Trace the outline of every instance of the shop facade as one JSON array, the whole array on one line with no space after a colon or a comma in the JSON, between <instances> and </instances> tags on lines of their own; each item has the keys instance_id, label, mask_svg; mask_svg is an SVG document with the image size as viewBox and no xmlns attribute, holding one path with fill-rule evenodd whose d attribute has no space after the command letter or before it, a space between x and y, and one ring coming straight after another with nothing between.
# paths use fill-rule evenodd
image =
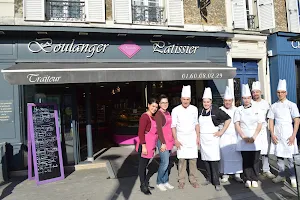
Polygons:
<instances>
[{"instance_id":1,"label":"shop facade","mask_svg":"<svg viewBox=\"0 0 300 200\"><path fill-rule=\"evenodd\" d=\"M297 103L299 108L300 102L299 92L300 93L299 87L300 83L299 84L300 66L300 39L299 34L293 33L282 32L278 32L273 34L268 37L268 50L270 70L270 80L271 86L272 102L277 101L277 96L276 91L279 78L280 79L286 79L287 83L287 92L288 92L287 96L290 101Z\"/></svg>"},{"instance_id":2,"label":"shop facade","mask_svg":"<svg viewBox=\"0 0 300 200\"><path fill-rule=\"evenodd\" d=\"M128 33L120 35L120 31L113 33L94 33L78 34L78 32L53 32L49 31L46 36L32 31L25 34L15 31L7 31L1 39L0 46L0 64L3 75L0 79L1 86L0 103L4 105L9 105L9 112L1 113L0 128L1 132L0 140L7 143L11 148L9 155L10 170L19 170L27 167L27 123L26 103L56 103L59 108L59 119L63 151L64 165L74 165L86 160L92 161L95 153L105 147L133 144L137 132L139 116L145 111L148 97L163 94L169 95L170 109L180 104L180 94L182 86L190 84L192 88L192 104L201 106L202 94L205 87L213 88L214 103L221 106L226 85L235 77L236 72L235 68L229 67L227 59L228 49L226 40L233 35L225 33L218 33L188 37L184 33L171 35L169 31L167 35L143 34L137 35Z\"/></svg>"}]
</instances>

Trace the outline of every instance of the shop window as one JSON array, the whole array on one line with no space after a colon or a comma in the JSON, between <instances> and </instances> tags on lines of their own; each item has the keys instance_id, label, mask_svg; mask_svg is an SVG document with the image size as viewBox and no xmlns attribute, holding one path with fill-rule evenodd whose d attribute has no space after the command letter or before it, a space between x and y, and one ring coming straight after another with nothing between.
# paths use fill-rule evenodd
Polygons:
<instances>
[{"instance_id":1,"label":"shop window","mask_svg":"<svg viewBox=\"0 0 300 200\"><path fill-rule=\"evenodd\" d=\"M234 78L234 87L235 101L235 105L236 107L240 106L242 102L240 101L242 101L241 96L241 83L240 78Z\"/></svg>"}]
</instances>

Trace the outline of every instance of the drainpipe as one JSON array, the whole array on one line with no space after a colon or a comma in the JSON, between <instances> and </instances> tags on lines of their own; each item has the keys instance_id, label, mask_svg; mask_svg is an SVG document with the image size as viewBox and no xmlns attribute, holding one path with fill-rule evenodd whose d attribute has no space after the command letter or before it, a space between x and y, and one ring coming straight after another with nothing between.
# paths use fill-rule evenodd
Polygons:
<instances>
[{"instance_id":1,"label":"drainpipe","mask_svg":"<svg viewBox=\"0 0 300 200\"><path fill-rule=\"evenodd\" d=\"M85 88L85 94L86 112L86 127L87 145L87 161L94 161L93 154L93 149L92 132L92 127L91 120L92 116L91 107L91 96L90 85L87 85Z\"/></svg>"}]
</instances>

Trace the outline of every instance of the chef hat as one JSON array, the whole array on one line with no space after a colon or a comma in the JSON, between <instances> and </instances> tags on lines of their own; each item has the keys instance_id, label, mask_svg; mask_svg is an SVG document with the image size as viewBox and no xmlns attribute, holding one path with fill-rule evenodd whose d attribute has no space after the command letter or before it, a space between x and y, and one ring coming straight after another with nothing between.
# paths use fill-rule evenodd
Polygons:
<instances>
[{"instance_id":1,"label":"chef hat","mask_svg":"<svg viewBox=\"0 0 300 200\"><path fill-rule=\"evenodd\" d=\"M281 78L278 83L277 92L278 90L287 91L286 84L286 80L284 79L282 80Z\"/></svg>"},{"instance_id":2,"label":"chef hat","mask_svg":"<svg viewBox=\"0 0 300 200\"><path fill-rule=\"evenodd\" d=\"M206 98L211 99L212 99L212 94L211 89L212 88L209 87L205 88L204 93L202 99Z\"/></svg>"},{"instance_id":3,"label":"chef hat","mask_svg":"<svg viewBox=\"0 0 300 200\"><path fill-rule=\"evenodd\" d=\"M229 100L233 99L233 96L231 91L229 87L230 86L226 86L225 94L224 95L224 99Z\"/></svg>"},{"instance_id":4,"label":"chef hat","mask_svg":"<svg viewBox=\"0 0 300 200\"><path fill-rule=\"evenodd\" d=\"M181 97L191 98L191 86L189 85L187 86L183 86L181 94Z\"/></svg>"},{"instance_id":5,"label":"chef hat","mask_svg":"<svg viewBox=\"0 0 300 200\"><path fill-rule=\"evenodd\" d=\"M253 82L252 85L252 91L257 90L261 91L261 85L259 81L255 81L257 82Z\"/></svg>"},{"instance_id":6,"label":"chef hat","mask_svg":"<svg viewBox=\"0 0 300 200\"><path fill-rule=\"evenodd\" d=\"M249 90L249 85L247 84L243 84L242 87L242 97L247 97L251 96L250 89Z\"/></svg>"}]
</instances>

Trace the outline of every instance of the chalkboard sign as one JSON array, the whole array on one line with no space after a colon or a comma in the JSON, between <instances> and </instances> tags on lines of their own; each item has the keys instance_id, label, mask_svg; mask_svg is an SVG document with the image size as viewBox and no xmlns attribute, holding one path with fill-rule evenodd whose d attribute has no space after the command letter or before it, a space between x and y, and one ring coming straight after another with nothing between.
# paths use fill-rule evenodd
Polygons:
<instances>
[{"instance_id":1,"label":"chalkboard sign","mask_svg":"<svg viewBox=\"0 0 300 200\"><path fill-rule=\"evenodd\" d=\"M27 107L28 107L28 167L28 173L29 179L33 179L32 175L31 156L32 154L34 167L35 179L38 185L64 179L64 173L61 148L57 106L53 104L34 104L30 103Z\"/></svg>"}]
</instances>

